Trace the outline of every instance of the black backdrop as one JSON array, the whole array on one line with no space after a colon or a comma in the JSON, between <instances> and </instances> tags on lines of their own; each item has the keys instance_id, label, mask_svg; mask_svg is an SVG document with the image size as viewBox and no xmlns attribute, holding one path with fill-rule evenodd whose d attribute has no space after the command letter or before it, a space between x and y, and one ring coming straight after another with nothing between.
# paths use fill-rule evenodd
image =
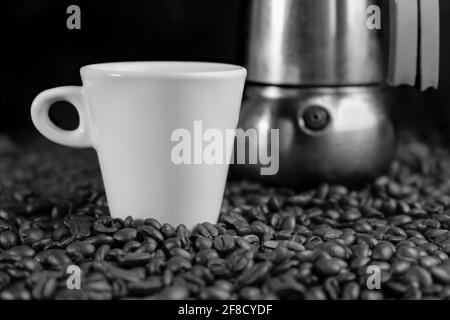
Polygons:
<instances>
[{"instance_id":1,"label":"black backdrop","mask_svg":"<svg viewBox=\"0 0 450 320\"><path fill-rule=\"evenodd\" d=\"M33 131L29 115L30 103L36 94L47 88L64 85L80 85L78 70L84 64L109 61L144 60L192 60L242 63L242 31L246 0L105 0L1 0L0 5L0 50L2 54L0 73L0 132L7 132L13 135ZM450 116L449 96L450 88L450 40L448 35L450 31L450 1L442 1L442 49L441 88L438 93L417 94L410 90L405 91L404 99L399 107L403 113L402 117L420 125L427 122L448 131ZM73 3L81 7L81 30L68 30L66 26L67 7ZM63 114L69 109L61 109Z\"/></svg>"},{"instance_id":2,"label":"black backdrop","mask_svg":"<svg viewBox=\"0 0 450 320\"><path fill-rule=\"evenodd\" d=\"M0 77L2 92L0 96L0 131L15 133L31 130L31 122L28 115L30 104L35 95L45 89L56 86L81 84L78 69L85 64L110 61L143 60L189 60L231 62L238 62L239 24L243 0L129 0L125 1L113 0L106 1L44 0L1 0L0 5L0 35L2 58ZM66 26L67 15L66 10L71 3L81 7L81 30L69 30Z\"/></svg>"}]
</instances>

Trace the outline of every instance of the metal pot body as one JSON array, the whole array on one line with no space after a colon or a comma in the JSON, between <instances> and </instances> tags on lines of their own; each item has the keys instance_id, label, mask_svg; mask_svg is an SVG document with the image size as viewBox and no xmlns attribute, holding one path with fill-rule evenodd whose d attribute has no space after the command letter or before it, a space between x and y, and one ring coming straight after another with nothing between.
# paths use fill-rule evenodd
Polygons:
<instances>
[{"instance_id":1,"label":"metal pot body","mask_svg":"<svg viewBox=\"0 0 450 320\"><path fill-rule=\"evenodd\" d=\"M380 30L372 30L367 27L368 7L372 5L381 5L382 0L251 0L250 9L246 66L248 70L248 81L253 82L276 85L298 85L307 86L364 85L384 82L386 71L384 67L383 43Z\"/></svg>"}]
</instances>

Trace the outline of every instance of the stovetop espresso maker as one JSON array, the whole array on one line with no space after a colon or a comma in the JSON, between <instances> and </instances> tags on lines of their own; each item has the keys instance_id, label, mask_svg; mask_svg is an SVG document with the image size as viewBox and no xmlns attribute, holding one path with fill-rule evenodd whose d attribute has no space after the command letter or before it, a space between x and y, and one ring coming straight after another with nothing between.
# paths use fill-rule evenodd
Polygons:
<instances>
[{"instance_id":1,"label":"stovetop espresso maker","mask_svg":"<svg viewBox=\"0 0 450 320\"><path fill-rule=\"evenodd\" d=\"M279 172L275 175L261 175L261 165L247 164L233 166L234 171L242 177L284 186L299 187L321 182L356 184L378 175L389 165L395 151L396 137L391 111L394 106L392 96L385 85L386 81L390 86L415 85L422 90L437 87L439 68L439 0L250 0L246 48L247 87L240 118L239 127L243 129L256 128L262 136L269 135L270 129L279 129ZM271 150L269 137L258 140L258 146ZM249 140L238 142L237 148L249 148ZM384 49L385 34L389 33L389 51Z\"/></svg>"}]
</instances>

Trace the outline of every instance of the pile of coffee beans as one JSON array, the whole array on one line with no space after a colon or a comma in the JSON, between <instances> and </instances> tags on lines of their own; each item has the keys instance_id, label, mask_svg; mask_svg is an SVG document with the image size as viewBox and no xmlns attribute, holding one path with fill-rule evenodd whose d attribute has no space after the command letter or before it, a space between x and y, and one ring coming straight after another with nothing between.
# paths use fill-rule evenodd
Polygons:
<instances>
[{"instance_id":1,"label":"pile of coffee beans","mask_svg":"<svg viewBox=\"0 0 450 320\"><path fill-rule=\"evenodd\" d=\"M304 191L267 187L247 182L230 182L227 186L219 223L203 222L190 231L184 225L174 226L151 218L151 211L147 220L115 219L110 217L95 153L91 150L75 150L44 144L0 152L0 299L312 299L450 299L450 154L445 148L425 145L411 139L403 142L389 172L366 187L354 190L338 185L323 184L312 190Z\"/></svg>"}]
</instances>

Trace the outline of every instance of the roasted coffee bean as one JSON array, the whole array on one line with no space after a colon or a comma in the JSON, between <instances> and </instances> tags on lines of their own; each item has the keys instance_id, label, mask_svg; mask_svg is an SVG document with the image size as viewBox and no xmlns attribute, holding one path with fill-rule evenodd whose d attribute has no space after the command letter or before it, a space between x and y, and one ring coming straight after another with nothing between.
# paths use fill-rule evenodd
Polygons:
<instances>
[{"instance_id":1,"label":"roasted coffee bean","mask_svg":"<svg viewBox=\"0 0 450 320\"><path fill-rule=\"evenodd\" d=\"M298 282L297 282L292 273L286 273L275 278L270 278L266 281L266 285L269 290L275 294L277 299L299 299L303 298L306 291L305 286Z\"/></svg>"},{"instance_id":2,"label":"roasted coffee bean","mask_svg":"<svg viewBox=\"0 0 450 320\"><path fill-rule=\"evenodd\" d=\"M347 249L347 248L333 242L327 242L322 246L322 250L323 250L331 255L330 256L341 259L345 259L350 253Z\"/></svg>"},{"instance_id":3,"label":"roasted coffee bean","mask_svg":"<svg viewBox=\"0 0 450 320\"><path fill-rule=\"evenodd\" d=\"M299 243L295 241L287 240L285 241L283 241L282 244L286 246L287 249L292 251L294 252L298 252L305 251L305 247Z\"/></svg>"},{"instance_id":4,"label":"roasted coffee bean","mask_svg":"<svg viewBox=\"0 0 450 320\"><path fill-rule=\"evenodd\" d=\"M237 273L253 265L254 254L252 250L239 249L231 253L227 258L227 262L230 269Z\"/></svg>"},{"instance_id":5,"label":"roasted coffee bean","mask_svg":"<svg viewBox=\"0 0 450 320\"><path fill-rule=\"evenodd\" d=\"M242 249L246 249L247 250L252 248L252 245L243 238L237 237L239 238L235 238L235 242L237 247Z\"/></svg>"},{"instance_id":6,"label":"roasted coffee bean","mask_svg":"<svg viewBox=\"0 0 450 320\"><path fill-rule=\"evenodd\" d=\"M265 241L263 244L263 246L264 248L273 250L279 246L280 244L280 242L279 241L275 241L271 240L273 241Z\"/></svg>"},{"instance_id":7,"label":"roasted coffee bean","mask_svg":"<svg viewBox=\"0 0 450 320\"><path fill-rule=\"evenodd\" d=\"M426 268L430 268L439 264L440 264L441 260L435 257L431 256L424 256L426 257L421 257L419 261L421 266L425 267Z\"/></svg>"},{"instance_id":8,"label":"roasted coffee bean","mask_svg":"<svg viewBox=\"0 0 450 320\"><path fill-rule=\"evenodd\" d=\"M16 217L16 216L15 212L9 209L4 208L0 208L0 219L2 219L6 221L13 221Z\"/></svg>"},{"instance_id":9,"label":"roasted coffee bean","mask_svg":"<svg viewBox=\"0 0 450 320\"><path fill-rule=\"evenodd\" d=\"M217 251L212 249L204 249L206 250L202 250L197 253L195 259L196 263L203 264L205 264L208 260L220 257Z\"/></svg>"},{"instance_id":10,"label":"roasted coffee bean","mask_svg":"<svg viewBox=\"0 0 450 320\"><path fill-rule=\"evenodd\" d=\"M134 220L131 216L127 216L129 217L126 217L123 223L123 227L126 228L135 228L136 226Z\"/></svg>"},{"instance_id":11,"label":"roasted coffee bean","mask_svg":"<svg viewBox=\"0 0 450 320\"><path fill-rule=\"evenodd\" d=\"M93 269L99 272L103 273L108 277L122 279L128 282L136 282L144 280L145 276L146 275L134 270L128 270L117 267L108 262L104 261L93 261Z\"/></svg>"},{"instance_id":12,"label":"roasted coffee bean","mask_svg":"<svg viewBox=\"0 0 450 320\"><path fill-rule=\"evenodd\" d=\"M113 235L113 239L121 243L125 243L136 239L137 235L137 230L133 228L126 228L119 230Z\"/></svg>"},{"instance_id":13,"label":"roasted coffee bean","mask_svg":"<svg viewBox=\"0 0 450 320\"><path fill-rule=\"evenodd\" d=\"M190 239L189 241L190 236L190 232L185 225L182 224L178 226L176 230L176 237L180 240L182 248L189 249L190 247Z\"/></svg>"},{"instance_id":14,"label":"roasted coffee bean","mask_svg":"<svg viewBox=\"0 0 450 320\"><path fill-rule=\"evenodd\" d=\"M40 263L34 259L30 258L25 258L20 260L15 263L15 266L20 269L32 272L38 272L42 270L42 267Z\"/></svg>"},{"instance_id":15,"label":"roasted coffee bean","mask_svg":"<svg viewBox=\"0 0 450 320\"><path fill-rule=\"evenodd\" d=\"M151 254L149 253L124 253L126 254L120 256L117 258L118 266L122 267L127 268L146 265L151 259Z\"/></svg>"},{"instance_id":16,"label":"roasted coffee bean","mask_svg":"<svg viewBox=\"0 0 450 320\"><path fill-rule=\"evenodd\" d=\"M320 259L331 259L332 257L328 252L321 250L317 250L313 252L312 261L316 261Z\"/></svg>"},{"instance_id":17,"label":"roasted coffee bean","mask_svg":"<svg viewBox=\"0 0 450 320\"><path fill-rule=\"evenodd\" d=\"M215 239L213 244L214 248L215 249L219 252L228 252L232 251L235 247L235 242L234 238L228 235L222 235L220 236L219 236Z\"/></svg>"},{"instance_id":18,"label":"roasted coffee bean","mask_svg":"<svg viewBox=\"0 0 450 320\"><path fill-rule=\"evenodd\" d=\"M269 226L260 221L254 221L250 226L250 232L260 237L261 238L267 239L267 240L271 238L270 236L273 231Z\"/></svg>"},{"instance_id":19,"label":"roasted coffee bean","mask_svg":"<svg viewBox=\"0 0 450 320\"><path fill-rule=\"evenodd\" d=\"M215 258L208 260L206 263L207 268L211 271L212 275L216 277L217 278L229 278L230 274L230 270L228 267L226 260L219 258Z\"/></svg>"},{"instance_id":20,"label":"roasted coffee bean","mask_svg":"<svg viewBox=\"0 0 450 320\"><path fill-rule=\"evenodd\" d=\"M267 205L267 206L270 211L270 212L275 213L280 211L282 207L281 208L281 203L277 197L272 197L268 200Z\"/></svg>"},{"instance_id":21,"label":"roasted coffee bean","mask_svg":"<svg viewBox=\"0 0 450 320\"><path fill-rule=\"evenodd\" d=\"M136 296L146 296L154 294L160 291L163 287L163 285L161 277L157 276L150 276L150 277L143 281L136 282L132 282L128 284L128 289L131 295Z\"/></svg>"},{"instance_id":22,"label":"roasted coffee bean","mask_svg":"<svg viewBox=\"0 0 450 320\"><path fill-rule=\"evenodd\" d=\"M356 238L353 232L344 231L342 235L338 238L345 242L346 247L351 245L355 242Z\"/></svg>"},{"instance_id":23,"label":"roasted coffee bean","mask_svg":"<svg viewBox=\"0 0 450 320\"><path fill-rule=\"evenodd\" d=\"M426 269L416 266L410 269L406 272L404 276L408 283L409 283L413 286L418 287L428 287L432 285L433 284L433 280L430 274Z\"/></svg>"},{"instance_id":24,"label":"roasted coffee bean","mask_svg":"<svg viewBox=\"0 0 450 320\"><path fill-rule=\"evenodd\" d=\"M258 236L254 235L247 235L242 238L250 244L255 246L259 246L260 242L260 240Z\"/></svg>"},{"instance_id":25,"label":"roasted coffee bean","mask_svg":"<svg viewBox=\"0 0 450 320\"><path fill-rule=\"evenodd\" d=\"M200 296L201 299L206 300L225 300L229 299L230 295L230 292L219 287L213 286L205 289L201 291Z\"/></svg>"},{"instance_id":26,"label":"roasted coffee bean","mask_svg":"<svg viewBox=\"0 0 450 320\"><path fill-rule=\"evenodd\" d=\"M29 246L23 245L19 245L17 246L10 248L12 249L7 250L7 254L15 256L16 255L22 257L32 257L35 255L35 251L31 248Z\"/></svg>"},{"instance_id":27,"label":"roasted coffee bean","mask_svg":"<svg viewBox=\"0 0 450 320\"><path fill-rule=\"evenodd\" d=\"M342 231L334 229L333 229L326 231L323 235L323 239L326 241L334 239L337 239L343 234Z\"/></svg>"},{"instance_id":28,"label":"roasted coffee bean","mask_svg":"<svg viewBox=\"0 0 450 320\"><path fill-rule=\"evenodd\" d=\"M146 218L148 219L145 219L143 224L146 225L150 225L159 230L161 230L162 226L162 224L160 222L155 219L151 218Z\"/></svg>"},{"instance_id":29,"label":"roasted coffee bean","mask_svg":"<svg viewBox=\"0 0 450 320\"><path fill-rule=\"evenodd\" d=\"M173 284L174 275L172 271L168 269L165 269L162 275L162 280L163 284L165 287L169 286Z\"/></svg>"},{"instance_id":30,"label":"roasted coffee bean","mask_svg":"<svg viewBox=\"0 0 450 320\"><path fill-rule=\"evenodd\" d=\"M356 257L362 257L360 256L366 257L370 255L371 253L371 251L369 245L365 243L359 243L361 244L351 246L350 248L352 252L352 255Z\"/></svg>"},{"instance_id":31,"label":"roasted coffee bean","mask_svg":"<svg viewBox=\"0 0 450 320\"><path fill-rule=\"evenodd\" d=\"M360 286L355 282L348 282L344 287L341 294L343 300L356 300L359 298L360 292Z\"/></svg>"},{"instance_id":32,"label":"roasted coffee bean","mask_svg":"<svg viewBox=\"0 0 450 320\"><path fill-rule=\"evenodd\" d=\"M269 272L272 265L271 263L266 261L258 264L253 265L252 267L246 270L241 274L239 276L237 279L238 283L242 285L252 285L257 283L267 277Z\"/></svg>"},{"instance_id":33,"label":"roasted coffee bean","mask_svg":"<svg viewBox=\"0 0 450 320\"><path fill-rule=\"evenodd\" d=\"M178 286L172 286L166 288L159 294L159 298L161 299L168 300L181 300L186 299L189 295L189 291L186 287Z\"/></svg>"},{"instance_id":34,"label":"roasted coffee bean","mask_svg":"<svg viewBox=\"0 0 450 320\"><path fill-rule=\"evenodd\" d=\"M333 300L337 300L339 296L340 292L339 293L340 289L339 284L336 278L327 278L324 282L323 287L325 292L329 298L329 299Z\"/></svg>"},{"instance_id":35,"label":"roasted coffee bean","mask_svg":"<svg viewBox=\"0 0 450 320\"><path fill-rule=\"evenodd\" d=\"M95 253L96 250L94 246L87 241L74 241L66 247L66 252L67 252L69 256L80 258L87 258L91 256Z\"/></svg>"},{"instance_id":36,"label":"roasted coffee bean","mask_svg":"<svg viewBox=\"0 0 450 320\"><path fill-rule=\"evenodd\" d=\"M1 220L0 221L0 232L6 231L8 230L12 230L13 228L13 226L9 223L5 221Z\"/></svg>"},{"instance_id":37,"label":"roasted coffee bean","mask_svg":"<svg viewBox=\"0 0 450 320\"><path fill-rule=\"evenodd\" d=\"M180 239L176 237L173 237L166 239L163 244L163 248L167 251L169 251L174 248L180 248L182 247L182 243Z\"/></svg>"},{"instance_id":38,"label":"roasted coffee bean","mask_svg":"<svg viewBox=\"0 0 450 320\"><path fill-rule=\"evenodd\" d=\"M434 252L433 255L440 259L442 261L444 261L448 259L449 257L446 253L439 250L438 250Z\"/></svg>"},{"instance_id":39,"label":"roasted coffee bean","mask_svg":"<svg viewBox=\"0 0 450 320\"><path fill-rule=\"evenodd\" d=\"M40 241L44 239L45 238L45 234L43 230L39 228L31 228L22 232L21 236L22 240L22 243L26 245L31 245Z\"/></svg>"},{"instance_id":40,"label":"roasted coffee bean","mask_svg":"<svg viewBox=\"0 0 450 320\"><path fill-rule=\"evenodd\" d=\"M314 265L315 265L315 269L322 275L327 277L336 275L342 270L344 261L334 258L327 259L325 258L321 258L316 261Z\"/></svg>"},{"instance_id":41,"label":"roasted coffee bean","mask_svg":"<svg viewBox=\"0 0 450 320\"><path fill-rule=\"evenodd\" d=\"M4 288L8 286L11 280L10 276L6 272L0 271L0 292Z\"/></svg>"},{"instance_id":42,"label":"roasted coffee bean","mask_svg":"<svg viewBox=\"0 0 450 320\"><path fill-rule=\"evenodd\" d=\"M91 232L91 227L96 228L96 224L100 221L96 221L94 223L92 218L88 216L74 215L69 215L64 218L64 222L73 236L77 239L83 239L90 236ZM117 231L119 227L113 226L112 225L111 229L116 229L113 231L106 228L102 229L103 228L96 229L96 231L101 232L109 232L107 231L113 232Z\"/></svg>"},{"instance_id":43,"label":"roasted coffee bean","mask_svg":"<svg viewBox=\"0 0 450 320\"><path fill-rule=\"evenodd\" d=\"M399 258L410 260L416 260L419 258L419 254L418 250L414 247L410 247L402 246L404 247L399 247L397 251L396 252L396 256Z\"/></svg>"},{"instance_id":44,"label":"roasted coffee bean","mask_svg":"<svg viewBox=\"0 0 450 320\"><path fill-rule=\"evenodd\" d=\"M334 220L338 220L341 216L341 215L338 211L334 210L327 210L324 214L324 216L334 221Z\"/></svg>"},{"instance_id":45,"label":"roasted coffee bean","mask_svg":"<svg viewBox=\"0 0 450 320\"><path fill-rule=\"evenodd\" d=\"M376 266L382 271L389 271L391 267L390 263L383 261L378 261L374 260L369 264L372 266Z\"/></svg>"},{"instance_id":46,"label":"roasted coffee bean","mask_svg":"<svg viewBox=\"0 0 450 320\"><path fill-rule=\"evenodd\" d=\"M108 255L109 255L111 248L108 244L103 244L105 245L102 245L96 250L95 255L95 259L98 260L105 260Z\"/></svg>"},{"instance_id":47,"label":"roasted coffee bean","mask_svg":"<svg viewBox=\"0 0 450 320\"><path fill-rule=\"evenodd\" d=\"M321 287L315 286L317 287L311 287L305 295L305 299L308 300L326 300L327 298L326 294Z\"/></svg>"},{"instance_id":48,"label":"roasted coffee bean","mask_svg":"<svg viewBox=\"0 0 450 320\"><path fill-rule=\"evenodd\" d=\"M406 215L399 215L391 217L388 220L390 225L396 227L400 227L405 225L411 222L412 220L412 218L410 216Z\"/></svg>"},{"instance_id":49,"label":"roasted coffee bean","mask_svg":"<svg viewBox=\"0 0 450 320\"><path fill-rule=\"evenodd\" d=\"M164 259L160 258L152 258L146 267L148 271L149 274L160 274L162 271L166 263Z\"/></svg>"},{"instance_id":50,"label":"roasted coffee bean","mask_svg":"<svg viewBox=\"0 0 450 320\"><path fill-rule=\"evenodd\" d=\"M111 300L113 296L113 287L104 279L99 279L97 280L89 281L86 287L88 288L86 288L89 293L89 299L94 300Z\"/></svg>"},{"instance_id":51,"label":"roasted coffee bean","mask_svg":"<svg viewBox=\"0 0 450 320\"><path fill-rule=\"evenodd\" d=\"M367 290L367 289L362 291L360 296L362 300L381 300L384 298L382 292L373 290Z\"/></svg>"},{"instance_id":52,"label":"roasted coffee bean","mask_svg":"<svg viewBox=\"0 0 450 320\"><path fill-rule=\"evenodd\" d=\"M246 217L249 221L260 220L258 221L266 222L265 211L269 211L264 209L268 208L263 206L258 206L254 207L248 206L250 207L242 207L242 215Z\"/></svg>"},{"instance_id":53,"label":"roasted coffee bean","mask_svg":"<svg viewBox=\"0 0 450 320\"><path fill-rule=\"evenodd\" d=\"M355 221L361 218L362 215L361 214L358 210L354 209L350 209L343 212L343 213L341 217L342 220L345 221L349 222L350 221Z\"/></svg>"},{"instance_id":54,"label":"roasted coffee bean","mask_svg":"<svg viewBox=\"0 0 450 320\"><path fill-rule=\"evenodd\" d=\"M152 226L148 225L143 225L145 226L140 226L137 228L137 232L144 238L148 238L149 237L155 240L159 243L163 243L164 241L164 237L162 233L157 229Z\"/></svg>"},{"instance_id":55,"label":"roasted coffee bean","mask_svg":"<svg viewBox=\"0 0 450 320\"><path fill-rule=\"evenodd\" d=\"M0 233L0 248L7 250L18 245L19 238L15 232L8 230L7 230Z\"/></svg>"},{"instance_id":56,"label":"roasted coffee bean","mask_svg":"<svg viewBox=\"0 0 450 320\"><path fill-rule=\"evenodd\" d=\"M215 281L213 285L216 287L226 291L230 292L234 290L234 285L229 281L224 279L220 279L216 281Z\"/></svg>"},{"instance_id":57,"label":"roasted coffee bean","mask_svg":"<svg viewBox=\"0 0 450 320\"><path fill-rule=\"evenodd\" d=\"M182 270L188 270L192 268L192 265L190 260L177 256L175 256L170 258L167 262L167 269L174 273L177 273Z\"/></svg>"},{"instance_id":58,"label":"roasted coffee bean","mask_svg":"<svg viewBox=\"0 0 450 320\"><path fill-rule=\"evenodd\" d=\"M372 254L372 258L376 260L385 261L389 261L392 257L394 253L394 248L395 248L392 244L385 242L381 242L377 244L373 250Z\"/></svg>"},{"instance_id":59,"label":"roasted coffee bean","mask_svg":"<svg viewBox=\"0 0 450 320\"><path fill-rule=\"evenodd\" d=\"M73 263L71 259L67 256L65 250L59 249L52 249L39 253L41 255L39 259L38 255L36 258L40 264L51 266L49 267L56 269L64 268L69 265Z\"/></svg>"},{"instance_id":60,"label":"roasted coffee bean","mask_svg":"<svg viewBox=\"0 0 450 320\"><path fill-rule=\"evenodd\" d=\"M242 299L247 300L260 300L262 296L262 294L259 288L250 286L248 286L243 288L242 288L239 293L239 295Z\"/></svg>"},{"instance_id":61,"label":"roasted coffee bean","mask_svg":"<svg viewBox=\"0 0 450 320\"><path fill-rule=\"evenodd\" d=\"M281 230L285 230L290 232L294 231L296 225L296 221L294 216L287 216L281 221L280 228Z\"/></svg>"},{"instance_id":62,"label":"roasted coffee bean","mask_svg":"<svg viewBox=\"0 0 450 320\"><path fill-rule=\"evenodd\" d=\"M222 215L220 221L222 222L232 230L235 230L236 233L240 235L245 235L251 233L249 224L246 220L239 216L235 215Z\"/></svg>"},{"instance_id":63,"label":"roasted coffee bean","mask_svg":"<svg viewBox=\"0 0 450 320\"><path fill-rule=\"evenodd\" d=\"M206 223L198 224L194 232L194 233L202 236L205 237L213 239L217 237L219 234L219 232L217 228L213 224L205 222Z\"/></svg>"},{"instance_id":64,"label":"roasted coffee bean","mask_svg":"<svg viewBox=\"0 0 450 320\"><path fill-rule=\"evenodd\" d=\"M362 256L355 258L351 263L350 267L352 270L356 270L361 268L367 265L368 265L371 260L369 257Z\"/></svg>"},{"instance_id":65,"label":"roasted coffee bean","mask_svg":"<svg viewBox=\"0 0 450 320\"><path fill-rule=\"evenodd\" d=\"M431 268L430 271L434 279L438 282L446 285L450 285L450 268L445 268L441 266L435 266Z\"/></svg>"},{"instance_id":66,"label":"roasted coffee bean","mask_svg":"<svg viewBox=\"0 0 450 320\"><path fill-rule=\"evenodd\" d=\"M113 234L118 231L118 227L114 226L115 225L109 226L104 224L100 221L96 220L93 225L94 230L100 233L109 234Z\"/></svg>"},{"instance_id":67,"label":"roasted coffee bean","mask_svg":"<svg viewBox=\"0 0 450 320\"><path fill-rule=\"evenodd\" d=\"M104 245L111 245L114 243L114 239L112 236L103 234L100 234L93 236L86 239L87 242L95 246L96 247Z\"/></svg>"},{"instance_id":68,"label":"roasted coffee bean","mask_svg":"<svg viewBox=\"0 0 450 320\"><path fill-rule=\"evenodd\" d=\"M170 250L170 255L173 256L181 257L182 258L190 261L191 259L192 261L192 257L190 253L190 252L182 248L174 248Z\"/></svg>"},{"instance_id":69,"label":"roasted coffee bean","mask_svg":"<svg viewBox=\"0 0 450 320\"><path fill-rule=\"evenodd\" d=\"M42 300L47 299L51 299L55 293L58 283L57 285L57 280L55 277L48 275L41 275L43 276L38 277L36 282L33 287L31 294L34 299Z\"/></svg>"},{"instance_id":70,"label":"roasted coffee bean","mask_svg":"<svg viewBox=\"0 0 450 320\"><path fill-rule=\"evenodd\" d=\"M356 239L356 243L359 244L365 244L370 247L368 248L373 248L377 245L379 241L373 236L366 234L357 234Z\"/></svg>"},{"instance_id":71,"label":"roasted coffee bean","mask_svg":"<svg viewBox=\"0 0 450 320\"><path fill-rule=\"evenodd\" d=\"M176 230L171 224L165 223L160 228L156 228L158 227L153 225L155 224L150 224L150 226L151 226L157 230L160 230L164 238L176 237Z\"/></svg>"},{"instance_id":72,"label":"roasted coffee bean","mask_svg":"<svg viewBox=\"0 0 450 320\"><path fill-rule=\"evenodd\" d=\"M310 250L315 250L321 248L324 242L322 241L320 237L316 236L312 236L305 241L304 245L305 249Z\"/></svg>"},{"instance_id":73,"label":"roasted coffee bean","mask_svg":"<svg viewBox=\"0 0 450 320\"><path fill-rule=\"evenodd\" d=\"M166 258L166 252L164 250L158 249L157 249L154 254L153 257L156 258L162 258L162 259Z\"/></svg>"},{"instance_id":74,"label":"roasted coffee bean","mask_svg":"<svg viewBox=\"0 0 450 320\"><path fill-rule=\"evenodd\" d=\"M69 231L65 226L62 226L53 231L52 238L57 241L60 241L65 238L70 236L70 232Z\"/></svg>"},{"instance_id":75,"label":"roasted coffee bean","mask_svg":"<svg viewBox=\"0 0 450 320\"><path fill-rule=\"evenodd\" d=\"M344 272L342 273L341 273L335 277L336 279L340 284L344 284L349 282L357 280L357 276L355 273L351 272Z\"/></svg>"},{"instance_id":76,"label":"roasted coffee bean","mask_svg":"<svg viewBox=\"0 0 450 320\"><path fill-rule=\"evenodd\" d=\"M213 246L213 240L209 238L202 236L200 236L196 238L195 242L195 246L197 249L198 250L211 249Z\"/></svg>"}]
</instances>

